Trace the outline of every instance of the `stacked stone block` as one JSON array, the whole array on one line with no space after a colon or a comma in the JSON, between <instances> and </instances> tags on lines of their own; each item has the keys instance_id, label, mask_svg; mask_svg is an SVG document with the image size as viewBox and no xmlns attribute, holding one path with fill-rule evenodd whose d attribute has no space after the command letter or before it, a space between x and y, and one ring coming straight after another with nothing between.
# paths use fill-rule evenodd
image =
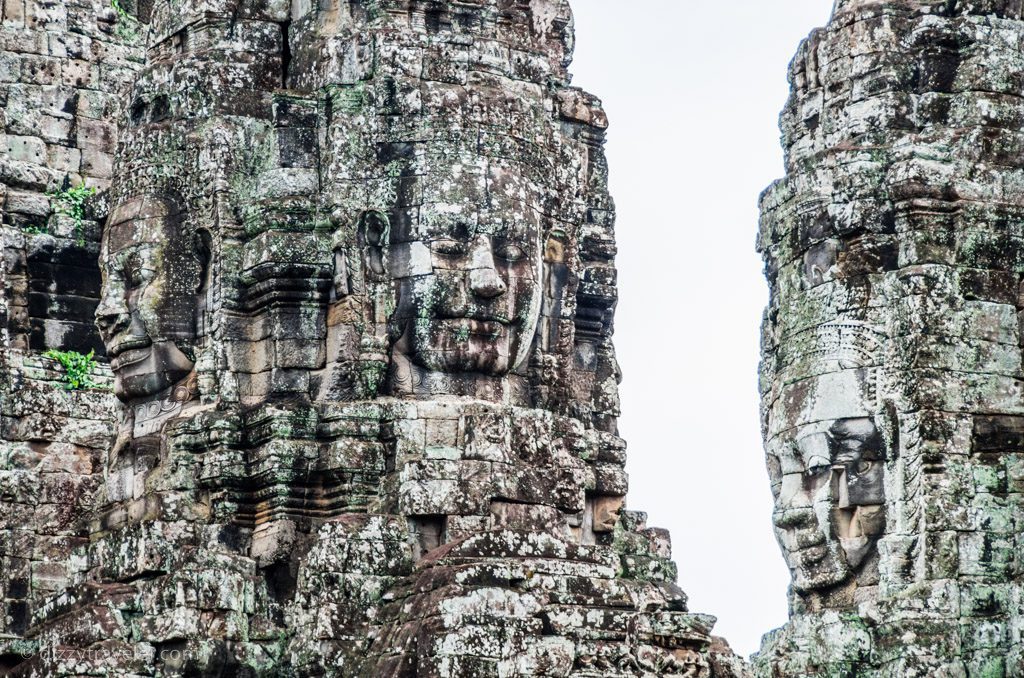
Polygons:
<instances>
[{"instance_id":1,"label":"stacked stone block","mask_svg":"<svg viewBox=\"0 0 1024 678\"><path fill-rule=\"evenodd\" d=\"M35 650L21 640L42 600L64 589L72 576L71 551L87 542L89 511L102 474L102 457L112 442L113 397L108 394L110 378L101 368L92 376L98 388L85 392L68 392L60 365L41 354L49 349L104 352L91 318L101 286L96 262L102 201L86 206L77 219L63 212L58 193L83 186L101 189L109 185L114 152L116 117L121 95L139 66L141 50L127 19L103 2L4 1L0 20L0 240L4 252L0 274L0 471L3 479L0 568L0 665L7 669Z\"/></svg>"},{"instance_id":2,"label":"stacked stone block","mask_svg":"<svg viewBox=\"0 0 1024 678\"><path fill-rule=\"evenodd\" d=\"M122 96L142 61L137 22L129 14L119 15L112 5L98 1L54 2L43 0L14 0L4 3L1 17L3 66L0 70L0 96L3 106L0 172L2 188L5 266L7 275L4 290L12 348L40 351L50 348L103 351L91 322L99 291L99 273L94 263L97 253L99 204L89 207L77 221L61 214L55 193L80 186L102 188L109 185L116 139L116 117Z\"/></svg>"}]
</instances>

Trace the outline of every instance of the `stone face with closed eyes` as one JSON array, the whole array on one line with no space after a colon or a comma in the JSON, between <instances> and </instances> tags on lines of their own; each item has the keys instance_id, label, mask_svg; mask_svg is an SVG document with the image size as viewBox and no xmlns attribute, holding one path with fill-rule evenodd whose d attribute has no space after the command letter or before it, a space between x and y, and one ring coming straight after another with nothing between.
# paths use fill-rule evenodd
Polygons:
<instances>
[{"instance_id":1,"label":"stone face with closed eyes","mask_svg":"<svg viewBox=\"0 0 1024 678\"><path fill-rule=\"evenodd\" d=\"M790 67L792 94L781 118L787 175L762 194L760 246L772 292L762 331L762 415L777 537L792 574L790 623L767 636L753 666L757 675L1017 675L1024 671L1024 650L1012 630L1020 624L1021 579L1015 550L1022 532L1014 516L1024 502L1011 478L1019 464L1021 402L1020 260L1021 156L1015 151L1021 114L1016 85L1024 69L1017 46L1024 31L1020 2L925 2L840 0L828 25L807 37Z\"/></svg>"},{"instance_id":2,"label":"stone face with closed eyes","mask_svg":"<svg viewBox=\"0 0 1024 678\"><path fill-rule=\"evenodd\" d=\"M598 99L570 85L573 19L566 0L439 2L396 0L333 2L122 0L116 3L6 3L3 24L25 39L1 44L0 79L10 121L30 98L6 85L11 45L54 46L47 78L86 73L99 79L65 102L48 89L45 110L75 112L80 169L100 158L107 170L81 221L84 246L19 239L52 277L69 280L68 262L81 263L92 275L59 291L86 299L52 304L96 318L66 320L107 354L95 378L115 392L65 391L40 349L18 323L17 367L0 350L0 390L17 383L25 402L0 396L4 459L19 469L0 484L26 483L0 511L0 668L16 675L487 676L706 676L728 649L711 644L712 617L688 612L665 531L647 527L644 514L626 509L625 443L617 433L619 371L611 338L617 299L614 224L603 146L607 121ZM8 139L18 163L39 158L42 181L75 158L40 141ZM48 198L18 186L3 198L16 226L46 213ZM30 298L38 343L63 327L33 289ZM53 227L70 236L74 217L63 213ZM46 135L71 124L51 115Z\"/></svg>"}]
</instances>

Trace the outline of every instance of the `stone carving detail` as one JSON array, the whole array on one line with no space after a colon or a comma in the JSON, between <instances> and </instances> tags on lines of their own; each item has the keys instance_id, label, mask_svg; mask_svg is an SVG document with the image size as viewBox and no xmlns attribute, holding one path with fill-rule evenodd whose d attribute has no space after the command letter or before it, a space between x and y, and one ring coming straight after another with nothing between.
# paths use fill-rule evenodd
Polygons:
<instances>
[{"instance_id":1,"label":"stone carving detail","mask_svg":"<svg viewBox=\"0 0 1024 678\"><path fill-rule=\"evenodd\" d=\"M108 410L83 474L91 492L71 509L74 540L52 546L52 559L68 564L61 580L35 595L19 594L8 579L6 596L19 598L21 618L0 641L0 667L14 675L79 675L106 671L120 675L549 676L712 676L742 675L746 668L719 642L710 650L713 618L689 613L670 558L669 536L626 507L625 443L617 436L619 371L611 341L616 292L613 214L602 147L607 121L596 98L569 85L573 17L565 0L453 2L204 2L122 0L115 15L129 73L110 94L123 104L103 113L117 130L118 151L93 209L103 231L90 233L103 281L94 309L118 406L94 393L59 393L74 403L98 400ZM3 387L42 402L58 388L1 363L24 383ZM26 419L19 439L4 430L4 447L61 439ZM18 360L36 359L24 345Z\"/></svg>"},{"instance_id":2,"label":"stone carving detail","mask_svg":"<svg viewBox=\"0 0 1024 678\"><path fill-rule=\"evenodd\" d=\"M1024 673L1019 627L1021 590L1018 464L1021 403L1020 267L1021 158L1014 152L1021 110L1016 87L1022 72L1017 44L1024 30L1024 17L1018 2L927 2L838 0L828 27L810 33L790 67L792 95L782 116L787 175L763 193L760 240L772 293L763 329L761 394L767 461L776 501L775 527L792 575L790 623L766 636L753 668L760 676L1010 676Z\"/></svg>"},{"instance_id":3,"label":"stone carving detail","mask_svg":"<svg viewBox=\"0 0 1024 678\"><path fill-rule=\"evenodd\" d=\"M182 228L182 209L178 201L168 196L150 195L123 203L113 211L104 230L100 253L103 291L96 313L96 322L105 344L114 378L113 394L130 405L132 437L158 434L166 421L181 414L182 406L196 397L197 387L194 370L208 264L208 252L201 242Z\"/></svg>"},{"instance_id":4,"label":"stone carving detail","mask_svg":"<svg viewBox=\"0 0 1024 678\"><path fill-rule=\"evenodd\" d=\"M878 581L876 543L885 530L885 484L886 439L878 424L884 418L878 391L879 372L878 353L885 339L878 331L855 322L828 323L793 337L779 356L784 380L794 380L782 387L785 393L777 408L769 414L768 463L776 504L774 524L793 577L794 592L815 606L820 596L835 598L844 584L870 585Z\"/></svg>"}]
</instances>

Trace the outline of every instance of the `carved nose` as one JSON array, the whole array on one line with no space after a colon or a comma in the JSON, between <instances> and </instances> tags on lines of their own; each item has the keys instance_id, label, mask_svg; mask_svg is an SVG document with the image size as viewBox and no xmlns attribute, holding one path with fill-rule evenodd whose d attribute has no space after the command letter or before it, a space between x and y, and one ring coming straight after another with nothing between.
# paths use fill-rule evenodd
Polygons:
<instances>
[{"instance_id":1,"label":"carved nose","mask_svg":"<svg viewBox=\"0 0 1024 678\"><path fill-rule=\"evenodd\" d=\"M474 245L472 253L472 268L470 272L470 287L473 293L477 296L490 299L499 296L505 292L507 288L496 268L490 241L482 236Z\"/></svg>"},{"instance_id":2,"label":"carved nose","mask_svg":"<svg viewBox=\"0 0 1024 678\"><path fill-rule=\"evenodd\" d=\"M95 312L95 322L104 339L108 339L130 326L130 315L124 303L119 304L107 297L101 301Z\"/></svg>"},{"instance_id":3,"label":"carved nose","mask_svg":"<svg viewBox=\"0 0 1024 678\"><path fill-rule=\"evenodd\" d=\"M832 492L838 508L843 509L851 507L848 482L845 467L840 465L833 466L832 476L833 482Z\"/></svg>"},{"instance_id":4,"label":"carved nose","mask_svg":"<svg viewBox=\"0 0 1024 678\"><path fill-rule=\"evenodd\" d=\"M496 270L492 267L488 268L483 268L473 269L470 273L470 286L474 294L481 297L488 298L492 298L502 295L506 290L506 285Z\"/></svg>"}]
</instances>

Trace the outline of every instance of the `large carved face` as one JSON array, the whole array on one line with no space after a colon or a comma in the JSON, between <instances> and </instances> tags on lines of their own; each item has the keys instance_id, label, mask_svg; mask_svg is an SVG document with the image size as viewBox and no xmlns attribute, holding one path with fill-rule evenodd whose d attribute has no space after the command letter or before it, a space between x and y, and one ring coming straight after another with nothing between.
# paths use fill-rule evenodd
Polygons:
<instances>
[{"instance_id":1,"label":"large carved face","mask_svg":"<svg viewBox=\"0 0 1024 678\"><path fill-rule=\"evenodd\" d=\"M794 589L800 593L836 586L850 579L872 554L885 527L884 464L884 443L874 420L871 416L849 416L822 420L804 424L778 436L772 443L769 458L776 481L774 485L775 505L774 521L777 535L792 573ZM840 396L833 399L841 403L845 399Z\"/></svg>"},{"instance_id":2,"label":"large carved face","mask_svg":"<svg viewBox=\"0 0 1024 678\"><path fill-rule=\"evenodd\" d=\"M193 370L196 335L196 318L203 273L202 263L194 239L182 233L180 209L174 201L159 196L147 196L124 203L113 212L104 231L100 257L103 285L101 300L96 312L97 323L104 341L115 377L114 392L124 401L145 399L156 395L183 380Z\"/></svg>"},{"instance_id":3,"label":"large carved face","mask_svg":"<svg viewBox=\"0 0 1024 678\"><path fill-rule=\"evenodd\" d=\"M492 209L477 210L473 198L459 202L442 200L420 208L424 216L415 235L404 236L401 226L392 229L388 272L397 284L397 303L388 323L395 357L428 372L452 374L461 373L501 376L519 367L526 359L536 328L541 302L541 224L526 182L509 174L492 172L489 178L491 190L504 193L499 198L492 196ZM495 209L495 202L514 203Z\"/></svg>"}]
</instances>

